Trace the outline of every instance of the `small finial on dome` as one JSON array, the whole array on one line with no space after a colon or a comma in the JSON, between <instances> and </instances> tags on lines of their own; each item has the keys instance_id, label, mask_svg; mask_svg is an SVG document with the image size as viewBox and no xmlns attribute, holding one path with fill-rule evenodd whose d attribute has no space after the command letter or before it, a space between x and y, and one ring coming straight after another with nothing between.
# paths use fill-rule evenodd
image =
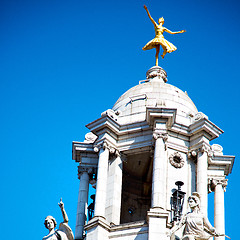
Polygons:
<instances>
[{"instance_id":1,"label":"small finial on dome","mask_svg":"<svg viewBox=\"0 0 240 240\"><path fill-rule=\"evenodd\" d=\"M150 81L161 81L166 83L167 81L167 75L166 71L162 68L158 66L154 66L148 70L146 74L147 79Z\"/></svg>"}]
</instances>

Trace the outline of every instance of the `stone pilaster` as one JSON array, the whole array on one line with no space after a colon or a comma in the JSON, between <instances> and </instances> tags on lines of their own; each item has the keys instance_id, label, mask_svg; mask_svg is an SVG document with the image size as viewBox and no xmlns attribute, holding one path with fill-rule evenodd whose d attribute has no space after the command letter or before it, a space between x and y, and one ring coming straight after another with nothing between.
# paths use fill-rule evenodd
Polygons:
<instances>
[{"instance_id":1,"label":"stone pilaster","mask_svg":"<svg viewBox=\"0 0 240 240\"><path fill-rule=\"evenodd\" d=\"M112 224L117 225L121 224L120 223L121 204L122 188L122 160L123 156L117 151L116 150L112 161L110 161L109 166L108 178L107 187L107 191L106 212L106 220Z\"/></svg>"},{"instance_id":2,"label":"stone pilaster","mask_svg":"<svg viewBox=\"0 0 240 240\"><path fill-rule=\"evenodd\" d=\"M156 209L152 208L147 214L147 219L149 228L148 233L148 240L157 240L155 239L164 240L169 240L169 238L166 233L166 228L168 220L169 213L167 212L163 212L155 211Z\"/></svg>"},{"instance_id":3,"label":"stone pilaster","mask_svg":"<svg viewBox=\"0 0 240 240\"><path fill-rule=\"evenodd\" d=\"M227 179L212 179L211 182L211 189L215 190L214 191L214 226L216 229L216 231L222 235L226 234L225 233L225 218L224 199L224 192L226 189L227 183ZM215 240L225 240L225 236L218 236L220 237L215 237Z\"/></svg>"},{"instance_id":4,"label":"stone pilaster","mask_svg":"<svg viewBox=\"0 0 240 240\"><path fill-rule=\"evenodd\" d=\"M75 233L75 238L76 240L80 240L83 239L84 235L84 226L86 222L87 218L87 207L88 201L89 181L89 176L88 171L89 173L89 168L79 167L78 170L78 175L80 180L78 197L77 212L76 226Z\"/></svg>"},{"instance_id":5,"label":"stone pilaster","mask_svg":"<svg viewBox=\"0 0 240 240\"><path fill-rule=\"evenodd\" d=\"M197 156L197 191L200 195L201 199L201 211L207 216L208 196L208 177L207 173L208 165L208 153L210 149L210 148L207 144L203 144L201 148L199 150Z\"/></svg>"},{"instance_id":6,"label":"stone pilaster","mask_svg":"<svg viewBox=\"0 0 240 240\"><path fill-rule=\"evenodd\" d=\"M107 142L103 142L101 145L94 148L95 151L99 151L98 169L97 172L97 181L96 192L95 203L94 216L99 216L105 218L105 209L106 199L107 185L108 167L109 153L111 148Z\"/></svg>"},{"instance_id":7,"label":"stone pilaster","mask_svg":"<svg viewBox=\"0 0 240 240\"><path fill-rule=\"evenodd\" d=\"M155 140L155 146L154 155L153 166L152 187L152 200L151 207L154 208L158 208L165 209L166 187L166 166L167 162L166 149L166 143L168 136L166 132L161 130L156 129L153 133L153 136Z\"/></svg>"}]
</instances>

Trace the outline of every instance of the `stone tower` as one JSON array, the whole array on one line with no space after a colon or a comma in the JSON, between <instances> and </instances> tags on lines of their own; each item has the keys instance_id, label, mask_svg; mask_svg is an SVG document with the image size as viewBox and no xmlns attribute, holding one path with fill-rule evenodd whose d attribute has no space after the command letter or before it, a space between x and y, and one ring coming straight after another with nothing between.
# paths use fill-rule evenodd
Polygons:
<instances>
[{"instance_id":1,"label":"stone tower","mask_svg":"<svg viewBox=\"0 0 240 240\"><path fill-rule=\"evenodd\" d=\"M102 113L100 117L86 126L90 131L85 137L85 142L73 142L73 159L80 164L78 168L80 182L75 239L100 240L112 239L123 240L144 240L169 239L167 234L177 218L173 205L173 194L176 190L175 182L180 181L183 185L181 191L185 193L185 199L196 191L201 195L201 211L207 215L208 193L214 190L214 226L219 232L224 233L224 193L227 183L226 176L231 173L235 157L223 155L221 146L216 144L211 145L210 142L224 132L208 119L206 115L198 111L196 107L187 94L176 87L167 83L167 74L162 68L155 66L148 70L146 79L123 94L112 108ZM96 189L94 215L92 219L86 222L89 183ZM187 200L181 202L181 214L187 213ZM225 239L224 235L215 239Z\"/></svg>"}]
</instances>

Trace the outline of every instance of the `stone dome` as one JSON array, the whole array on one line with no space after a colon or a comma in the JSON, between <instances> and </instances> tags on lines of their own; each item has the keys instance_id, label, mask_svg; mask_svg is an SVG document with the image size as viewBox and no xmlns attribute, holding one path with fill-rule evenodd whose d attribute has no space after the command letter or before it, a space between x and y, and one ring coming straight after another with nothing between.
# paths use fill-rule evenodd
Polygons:
<instances>
[{"instance_id":1,"label":"stone dome","mask_svg":"<svg viewBox=\"0 0 240 240\"><path fill-rule=\"evenodd\" d=\"M189 125L191 123L191 119L198 111L195 105L186 93L174 86L166 83L166 72L162 68L158 67L152 67L155 68L160 69L161 74L156 74L155 76L152 72L148 73L151 69L147 72L147 80L144 81L144 83L139 83L139 85L133 87L126 92L119 98L115 104L112 109L114 112L119 114L118 119L119 123L123 124L127 124L146 120L146 108L149 107L168 108L172 108L177 109L176 122L181 123L185 125ZM163 70L165 75L164 77L162 74Z\"/></svg>"}]
</instances>

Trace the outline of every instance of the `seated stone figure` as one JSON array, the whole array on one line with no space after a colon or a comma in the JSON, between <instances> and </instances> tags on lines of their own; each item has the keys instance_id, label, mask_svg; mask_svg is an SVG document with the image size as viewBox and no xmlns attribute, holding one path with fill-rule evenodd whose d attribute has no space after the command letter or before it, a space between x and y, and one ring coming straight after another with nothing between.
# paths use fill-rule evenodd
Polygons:
<instances>
[{"instance_id":1,"label":"seated stone figure","mask_svg":"<svg viewBox=\"0 0 240 240\"><path fill-rule=\"evenodd\" d=\"M45 227L49 230L48 236L47 234L44 238L43 236L43 240L72 240L74 239L72 231L68 224L68 217L64 208L64 204L61 199L59 204L58 204L61 209L64 221L61 224L60 222L59 229L57 230L55 230L55 228L57 224L56 220L51 216L47 216L45 219L44 223Z\"/></svg>"},{"instance_id":2,"label":"seated stone figure","mask_svg":"<svg viewBox=\"0 0 240 240\"><path fill-rule=\"evenodd\" d=\"M171 240L175 240L176 239L174 233L183 226L184 226L183 236L180 240L206 240L214 236L219 236L215 229L210 223L207 217L202 213L201 213L199 205L200 205L200 196L199 194L195 192L188 198L188 202L190 209L191 207L191 212L188 213L183 216L179 224L172 228L170 232Z\"/></svg>"}]
</instances>

